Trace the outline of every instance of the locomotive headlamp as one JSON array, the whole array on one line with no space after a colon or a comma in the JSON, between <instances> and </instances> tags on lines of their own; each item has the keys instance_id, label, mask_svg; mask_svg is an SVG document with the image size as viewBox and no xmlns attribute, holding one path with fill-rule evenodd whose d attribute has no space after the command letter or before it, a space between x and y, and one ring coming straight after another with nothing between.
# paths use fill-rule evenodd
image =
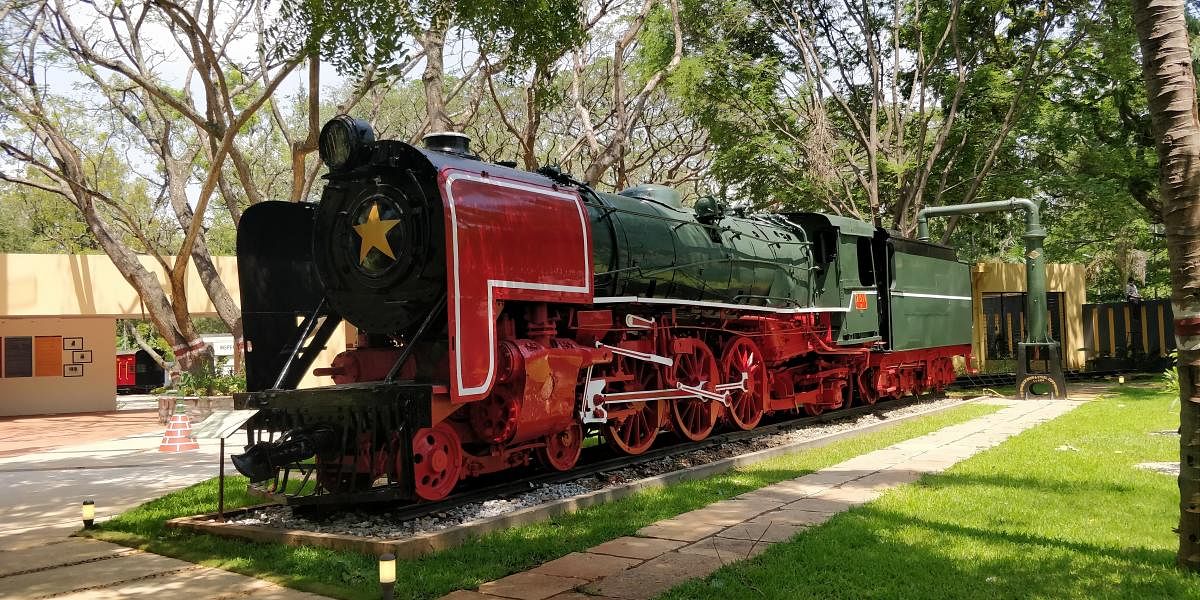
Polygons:
<instances>
[{"instance_id":1,"label":"locomotive headlamp","mask_svg":"<svg viewBox=\"0 0 1200 600\"><path fill-rule=\"evenodd\" d=\"M319 154L323 162L332 170L339 170L351 166L360 159L366 147L375 141L374 131L368 122L342 114L333 118L322 127L318 142Z\"/></svg>"}]
</instances>

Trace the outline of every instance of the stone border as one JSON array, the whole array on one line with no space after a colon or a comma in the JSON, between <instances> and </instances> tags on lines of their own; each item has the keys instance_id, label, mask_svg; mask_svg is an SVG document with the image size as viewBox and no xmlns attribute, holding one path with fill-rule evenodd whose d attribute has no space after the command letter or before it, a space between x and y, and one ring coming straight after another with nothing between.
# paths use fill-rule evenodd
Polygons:
<instances>
[{"instance_id":1,"label":"stone border","mask_svg":"<svg viewBox=\"0 0 1200 600\"><path fill-rule=\"evenodd\" d=\"M262 543L279 543L294 546L311 546L376 555L393 552L398 558L415 558L437 551L461 545L471 539L499 530L538 522L587 507L627 497L642 490L655 489L686 481L700 479L803 449L819 448L840 440L856 437L894 426L905 421L938 413L978 401L987 397L977 397L957 403L898 417L863 427L829 434L820 437L765 449L634 481L618 486L593 491L496 516L476 520L438 531L422 533L400 540L284 529L254 525L245 525L217 522L215 513L170 519L166 526L226 537L239 538ZM265 504L226 512L226 518L236 518Z\"/></svg>"}]
</instances>

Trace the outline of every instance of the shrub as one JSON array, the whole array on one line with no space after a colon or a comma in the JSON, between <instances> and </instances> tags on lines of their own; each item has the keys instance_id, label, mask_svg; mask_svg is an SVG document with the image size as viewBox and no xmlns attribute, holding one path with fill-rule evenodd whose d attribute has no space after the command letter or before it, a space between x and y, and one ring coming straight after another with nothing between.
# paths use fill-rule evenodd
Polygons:
<instances>
[{"instance_id":1,"label":"shrub","mask_svg":"<svg viewBox=\"0 0 1200 600\"><path fill-rule=\"evenodd\" d=\"M1174 392L1176 396L1179 394L1180 386L1177 364L1178 357L1177 352L1171 352L1170 357L1173 365L1164 371L1161 378L1165 390Z\"/></svg>"}]
</instances>

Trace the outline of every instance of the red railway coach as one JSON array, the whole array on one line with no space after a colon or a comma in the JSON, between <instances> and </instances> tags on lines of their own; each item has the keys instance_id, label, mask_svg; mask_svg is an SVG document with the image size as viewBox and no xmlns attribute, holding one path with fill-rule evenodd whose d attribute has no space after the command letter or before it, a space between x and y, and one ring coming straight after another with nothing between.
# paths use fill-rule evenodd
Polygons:
<instances>
[{"instance_id":1,"label":"red railway coach","mask_svg":"<svg viewBox=\"0 0 1200 600\"><path fill-rule=\"evenodd\" d=\"M118 351L116 355L116 390L118 394L147 393L154 389L164 385L164 371L145 350Z\"/></svg>"}]
</instances>

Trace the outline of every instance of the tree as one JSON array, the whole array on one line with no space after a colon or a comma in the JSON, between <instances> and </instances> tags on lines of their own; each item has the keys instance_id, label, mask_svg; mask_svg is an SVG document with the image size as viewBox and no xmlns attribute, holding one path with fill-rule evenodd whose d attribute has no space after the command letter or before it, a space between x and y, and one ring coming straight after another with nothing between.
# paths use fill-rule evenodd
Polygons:
<instances>
[{"instance_id":1,"label":"tree","mask_svg":"<svg viewBox=\"0 0 1200 600\"><path fill-rule=\"evenodd\" d=\"M242 190L252 203L259 199L250 164L234 140L257 118L258 111L301 60L295 56L274 62L239 61L233 49L245 35L257 32L249 18L261 4L243 0L183 5L170 0L100 4L62 0L3 4L7 15L0 30L4 47L0 70L0 111L13 127L0 145L12 163L24 169L0 171L0 178L65 197L77 208L98 244L141 297L151 319L185 368L194 363L192 352L203 347L187 312L186 271L192 259L206 291L233 334L240 336L240 316L231 295L219 278L203 236L207 201L219 187L235 225L240 212L223 168L227 156ZM129 196L103 189L99 167L113 162L111 152L123 152L126 171L157 188L157 199L140 210L128 202ZM50 67L84 81L82 88L95 95L60 93L40 75ZM168 275L166 288L138 261L137 252L149 253ZM178 237L159 231L161 208L176 218ZM128 167L148 157L154 167L139 173ZM202 181L194 208L188 197L188 187Z\"/></svg>"},{"instance_id":2,"label":"tree","mask_svg":"<svg viewBox=\"0 0 1200 600\"><path fill-rule=\"evenodd\" d=\"M503 125L508 137L515 142L519 165L528 170L535 170L542 165L546 147L555 143L546 144L543 126L547 114L566 101L562 73L565 57L574 44L582 44L622 0L600 0L585 7L575 38L553 38L556 43L542 45L532 52L493 64L485 58L482 78L492 110L481 115L481 121L498 121Z\"/></svg>"},{"instance_id":3,"label":"tree","mask_svg":"<svg viewBox=\"0 0 1200 600\"><path fill-rule=\"evenodd\" d=\"M95 239L88 231L86 223L79 217L75 207L60 196L38 189L0 181L0 253L81 253L98 251Z\"/></svg>"},{"instance_id":4,"label":"tree","mask_svg":"<svg viewBox=\"0 0 1200 600\"><path fill-rule=\"evenodd\" d=\"M600 94L585 94L583 90L587 69L585 62L587 47L577 48L573 55L572 98L578 117L578 141L563 155L568 159L579 148L585 165L581 178L590 185L595 185L629 153L635 129L639 126L651 100L681 63L683 52L683 35L681 27L681 10L678 0L668 0L665 8L652 0L645 0L637 11L624 18L625 27L612 44L612 54L599 63L608 67L607 78L602 80L606 89ZM619 169L613 185L618 190L630 183L623 169Z\"/></svg>"},{"instance_id":5,"label":"tree","mask_svg":"<svg viewBox=\"0 0 1200 600\"><path fill-rule=\"evenodd\" d=\"M686 1L689 46L698 58L699 75L684 96L717 145L716 168L720 176L739 187L755 204L825 210L883 224L911 235L915 227L915 214L925 204L964 203L1030 191L1017 177L992 177L992 173L1015 173L1023 155L1018 142L1036 112L1031 110L1089 30L1096 9L1091 2L1045 0L1035 5L958 0L949 3L833 0L783 0L728 2Z\"/></svg>"},{"instance_id":6,"label":"tree","mask_svg":"<svg viewBox=\"0 0 1200 600\"><path fill-rule=\"evenodd\" d=\"M405 0L385 3L366 1L328 3L311 0L284 0L280 6L280 21L274 26L276 55L300 54L325 57L342 73L359 74L376 70L381 79L395 82L421 61L424 117L414 138L434 130L459 129L472 119L482 100L482 86L466 106L464 114L456 114L449 109L450 102L474 83L486 63L492 69L502 69L506 64L523 65L576 43L580 38L578 0L549 0L456 2L449 0ZM463 50L458 66L462 74L454 81L448 81L445 54L448 42L456 42ZM474 59L467 58L469 46L474 46Z\"/></svg>"},{"instance_id":7,"label":"tree","mask_svg":"<svg viewBox=\"0 0 1200 600\"><path fill-rule=\"evenodd\" d=\"M1159 160L1159 187L1170 265L1180 388L1180 512L1178 564L1193 571L1200 571L1200 390L1197 385L1200 375L1200 117L1197 112L1197 85L1192 65L1183 0L1133 0L1134 21L1141 49L1144 76Z\"/></svg>"}]
</instances>

